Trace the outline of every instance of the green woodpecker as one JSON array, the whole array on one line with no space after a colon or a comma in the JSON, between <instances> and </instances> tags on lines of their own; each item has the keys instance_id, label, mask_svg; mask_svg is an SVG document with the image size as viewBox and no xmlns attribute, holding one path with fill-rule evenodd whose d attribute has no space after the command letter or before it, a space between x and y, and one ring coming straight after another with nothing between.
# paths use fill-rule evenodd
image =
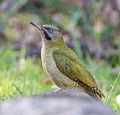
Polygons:
<instances>
[{"instance_id":1,"label":"green woodpecker","mask_svg":"<svg viewBox=\"0 0 120 115\"><path fill-rule=\"evenodd\" d=\"M73 50L66 46L63 40L62 34L59 28L56 27L51 25L37 25L31 22L31 24L37 28L42 38L42 48L41 53L42 65L44 69L51 78L52 80L58 87L63 88L81 88L86 92L93 97L101 98L105 96L103 94L98 88L96 82L93 77L90 73L81 63L78 57Z\"/></svg>"}]
</instances>

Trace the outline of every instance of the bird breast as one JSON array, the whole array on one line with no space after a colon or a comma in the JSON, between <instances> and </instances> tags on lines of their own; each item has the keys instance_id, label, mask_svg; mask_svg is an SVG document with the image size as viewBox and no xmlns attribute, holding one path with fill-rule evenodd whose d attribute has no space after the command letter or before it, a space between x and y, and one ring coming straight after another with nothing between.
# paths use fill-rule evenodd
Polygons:
<instances>
[{"instance_id":1,"label":"bird breast","mask_svg":"<svg viewBox=\"0 0 120 115\"><path fill-rule=\"evenodd\" d=\"M52 49L49 48L44 45L42 47L41 54L42 58L41 56L42 61L42 65L44 70L45 70L48 75L49 76L50 76L52 80L58 87L63 88L68 87L72 87L76 86L76 82L73 81L66 76L62 73L61 73L57 67L53 57L53 52L55 49L54 48Z\"/></svg>"}]
</instances>

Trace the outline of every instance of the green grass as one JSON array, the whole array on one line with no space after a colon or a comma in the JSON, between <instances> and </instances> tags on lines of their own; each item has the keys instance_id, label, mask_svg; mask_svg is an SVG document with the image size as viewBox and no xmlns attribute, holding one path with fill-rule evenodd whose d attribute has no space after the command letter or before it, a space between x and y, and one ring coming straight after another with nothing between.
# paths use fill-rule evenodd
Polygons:
<instances>
[{"instance_id":1,"label":"green grass","mask_svg":"<svg viewBox=\"0 0 120 115\"><path fill-rule=\"evenodd\" d=\"M106 62L102 61L98 63L94 62L94 61L89 59L88 62L88 67L92 74L96 80L100 88L100 90L101 88L104 94L105 94L105 98L103 100L104 102L113 108L116 112L116 113L120 113L120 105L116 103L116 97L119 93L120 95L120 84L119 86L120 80L120 76L116 75L113 75L112 71L110 70L112 69ZM110 93L111 91L111 94L109 98L108 97ZM113 89L112 91L112 87L114 87Z\"/></svg>"},{"instance_id":2,"label":"green grass","mask_svg":"<svg viewBox=\"0 0 120 115\"><path fill-rule=\"evenodd\" d=\"M5 52L2 52L3 49L1 49L0 56L0 100L2 100L12 98L18 96L26 95L31 94L37 94L45 92L51 90L51 86L50 84L46 84L43 82L46 77L45 73L43 71L40 60L39 60L38 59L36 64L32 57L31 59L24 60L24 51L20 52L16 52L11 50L5 50ZM112 86L116 78L116 75L113 75L111 71L111 67L103 61L97 63L91 59L89 58L86 64L88 68L94 76L95 80L96 79L99 86L101 88L107 98L111 90L111 86ZM119 112L120 106L117 104L115 100L117 95L120 93L120 88L119 84L120 82L120 78L119 78L115 86L107 103L109 105L115 110L118 112ZM16 56L20 53L19 58L20 56L19 60L16 60ZM106 97L105 99L102 101L105 101Z\"/></svg>"},{"instance_id":3,"label":"green grass","mask_svg":"<svg viewBox=\"0 0 120 115\"><path fill-rule=\"evenodd\" d=\"M52 85L47 85L42 81L44 80L46 76L43 71L41 65L42 64L37 64L33 63L33 60L31 59L24 60L24 58L20 58L19 60L16 60L17 53L13 51L9 50L8 50L1 55L0 56L0 100L21 95L30 94L36 94L42 92L46 92L44 91L50 90L51 86Z\"/></svg>"}]
</instances>

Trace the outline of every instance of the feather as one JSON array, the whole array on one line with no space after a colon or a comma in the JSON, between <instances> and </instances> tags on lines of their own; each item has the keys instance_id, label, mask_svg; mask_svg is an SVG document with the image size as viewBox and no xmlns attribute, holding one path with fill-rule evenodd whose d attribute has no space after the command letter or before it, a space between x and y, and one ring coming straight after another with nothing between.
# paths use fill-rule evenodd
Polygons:
<instances>
[{"instance_id":1,"label":"feather","mask_svg":"<svg viewBox=\"0 0 120 115\"><path fill-rule=\"evenodd\" d=\"M86 90L93 92L94 95L95 93L95 95L100 97L100 98L104 97L103 93L99 90L95 81L93 77L87 69L80 63L78 58L76 54L70 49L64 46L61 51L61 49L54 50L53 53L53 57L55 61L56 65L60 72L67 76L68 77L72 80L76 82Z\"/></svg>"}]
</instances>

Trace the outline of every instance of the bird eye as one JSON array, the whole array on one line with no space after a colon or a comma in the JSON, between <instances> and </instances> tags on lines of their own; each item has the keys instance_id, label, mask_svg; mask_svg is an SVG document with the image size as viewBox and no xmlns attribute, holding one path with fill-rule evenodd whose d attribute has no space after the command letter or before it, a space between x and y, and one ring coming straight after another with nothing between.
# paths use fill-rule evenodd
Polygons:
<instances>
[{"instance_id":1,"label":"bird eye","mask_svg":"<svg viewBox=\"0 0 120 115\"><path fill-rule=\"evenodd\" d=\"M53 31L53 29L51 28L47 28L47 29L51 34Z\"/></svg>"}]
</instances>

